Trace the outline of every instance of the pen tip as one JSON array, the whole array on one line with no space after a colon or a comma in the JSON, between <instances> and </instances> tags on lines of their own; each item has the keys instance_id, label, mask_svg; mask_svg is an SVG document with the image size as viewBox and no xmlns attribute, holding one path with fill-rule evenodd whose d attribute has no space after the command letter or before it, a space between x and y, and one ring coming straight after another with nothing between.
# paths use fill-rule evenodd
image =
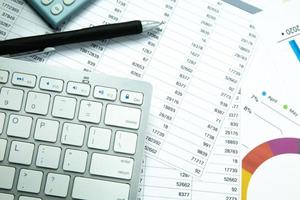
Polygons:
<instances>
[{"instance_id":1,"label":"pen tip","mask_svg":"<svg viewBox=\"0 0 300 200\"><path fill-rule=\"evenodd\" d=\"M151 30L160 26L164 24L164 22L162 21L146 20L145 20L141 22L143 27L143 32Z\"/></svg>"}]
</instances>

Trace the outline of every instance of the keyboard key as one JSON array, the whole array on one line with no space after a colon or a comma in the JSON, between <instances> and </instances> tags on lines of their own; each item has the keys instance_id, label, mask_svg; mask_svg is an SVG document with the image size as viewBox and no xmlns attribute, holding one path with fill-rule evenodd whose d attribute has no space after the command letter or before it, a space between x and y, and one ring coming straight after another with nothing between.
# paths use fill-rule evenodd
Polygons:
<instances>
[{"instance_id":1,"label":"keyboard key","mask_svg":"<svg viewBox=\"0 0 300 200\"><path fill-rule=\"evenodd\" d=\"M117 97L117 89L113 88L104 87L100 86L95 86L94 91L94 97L98 99L108 100L115 101Z\"/></svg>"},{"instance_id":2,"label":"keyboard key","mask_svg":"<svg viewBox=\"0 0 300 200\"><path fill-rule=\"evenodd\" d=\"M0 112L0 136L3 131L4 127L4 126L6 115L5 113Z\"/></svg>"},{"instance_id":3,"label":"keyboard key","mask_svg":"<svg viewBox=\"0 0 300 200\"><path fill-rule=\"evenodd\" d=\"M9 72L4 70L0 70L0 83L7 83L9 75Z\"/></svg>"},{"instance_id":4,"label":"keyboard key","mask_svg":"<svg viewBox=\"0 0 300 200\"><path fill-rule=\"evenodd\" d=\"M68 82L67 89L67 93L75 95L84 96L89 96L90 90L90 86L91 85L82 83L74 82L70 82L72 81Z\"/></svg>"},{"instance_id":5,"label":"keyboard key","mask_svg":"<svg viewBox=\"0 0 300 200\"><path fill-rule=\"evenodd\" d=\"M94 123L98 123L100 122L102 107L102 103L92 101L82 100L80 104L80 107L78 119L81 121L86 122Z\"/></svg>"},{"instance_id":6,"label":"keyboard key","mask_svg":"<svg viewBox=\"0 0 300 200\"><path fill-rule=\"evenodd\" d=\"M0 161L3 161L5 156L6 148L7 144L7 140L3 139L0 139Z\"/></svg>"},{"instance_id":7,"label":"keyboard key","mask_svg":"<svg viewBox=\"0 0 300 200\"><path fill-rule=\"evenodd\" d=\"M72 197L78 199L88 199L92 200L99 199L99 194L101 194L101 199L110 200L128 200L129 192L130 188L129 184L127 184L98 180L86 178L76 177L74 183L72 194Z\"/></svg>"},{"instance_id":8,"label":"keyboard key","mask_svg":"<svg viewBox=\"0 0 300 200\"><path fill-rule=\"evenodd\" d=\"M120 100L121 102L130 104L141 105L143 104L143 93L130 91L124 90L121 91Z\"/></svg>"},{"instance_id":9,"label":"keyboard key","mask_svg":"<svg viewBox=\"0 0 300 200\"><path fill-rule=\"evenodd\" d=\"M133 108L122 106L110 104L108 104L106 110L105 120L105 124L108 125L126 128L134 129L138 129L139 127L141 115L141 110L136 108Z\"/></svg>"},{"instance_id":10,"label":"keyboard key","mask_svg":"<svg viewBox=\"0 0 300 200\"><path fill-rule=\"evenodd\" d=\"M47 179L45 189L45 194L51 196L62 197L66 197L68 193L69 184L70 180L70 177L66 175L55 174L53 173L49 173L47 177Z\"/></svg>"},{"instance_id":11,"label":"keyboard key","mask_svg":"<svg viewBox=\"0 0 300 200\"><path fill-rule=\"evenodd\" d=\"M10 115L7 131L7 135L10 136L22 138L29 138L31 129L32 122L32 118L30 117L18 115Z\"/></svg>"},{"instance_id":12,"label":"keyboard key","mask_svg":"<svg viewBox=\"0 0 300 200\"><path fill-rule=\"evenodd\" d=\"M28 113L38 114L42 115L46 115L48 112L49 104L50 100L50 96L51 95L47 94L32 92L28 92L28 93L25 110Z\"/></svg>"},{"instance_id":13,"label":"keyboard key","mask_svg":"<svg viewBox=\"0 0 300 200\"><path fill-rule=\"evenodd\" d=\"M56 142L59 128L59 123L58 121L43 119L38 119L36 123L35 134L34 138L37 140L49 142Z\"/></svg>"},{"instance_id":14,"label":"keyboard key","mask_svg":"<svg viewBox=\"0 0 300 200\"><path fill-rule=\"evenodd\" d=\"M25 196L21 196L20 195L19 200L43 200L39 198L29 197Z\"/></svg>"},{"instance_id":15,"label":"keyboard key","mask_svg":"<svg viewBox=\"0 0 300 200\"><path fill-rule=\"evenodd\" d=\"M112 131L110 129L106 129L102 128L91 127L89 132L88 147L90 148L104 150L108 150L110 145L111 135Z\"/></svg>"},{"instance_id":16,"label":"keyboard key","mask_svg":"<svg viewBox=\"0 0 300 200\"><path fill-rule=\"evenodd\" d=\"M40 80L40 86L39 84L40 89L50 91L58 92L62 92L64 84L64 81L59 79L57 79L46 77L42 77Z\"/></svg>"},{"instance_id":17,"label":"keyboard key","mask_svg":"<svg viewBox=\"0 0 300 200\"><path fill-rule=\"evenodd\" d=\"M38 151L38 153L36 163L37 166L40 167L48 168L53 169L58 169L60 158L61 152L61 148L57 147L53 147L44 145L40 145Z\"/></svg>"},{"instance_id":18,"label":"keyboard key","mask_svg":"<svg viewBox=\"0 0 300 200\"><path fill-rule=\"evenodd\" d=\"M0 166L0 175L1 179L0 184L0 189L12 189L13 184L15 175L15 168L12 167Z\"/></svg>"},{"instance_id":19,"label":"keyboard key","mask_svg":"<svg viewBox=\"0 0 300 200\"><path fill-rule=\"evenodd\" d=\"M114 156L102 154L95 153L92 155L92 159L90 169L90 173L94 175L104 176L123 179L127 179L127 180L131 179L132 174L133 164L134 163L133 159L129 158Z\"/></svg>"},{"instance_id":20,"label":"keyboard key","mask_svg":"<svg viewBox=\"0 0 300 200\"><path fill-rule=\"evenodd\" d=\"M71 98L62 96L55 96L53 108L52 113L53 116L55 117L67 119L73 119L75 114L76 104L76 100L75 98Z\"/></svg>"},{"instance_id":21,"label":"keyboard key","mask_svg":"<svg viewBox=\"0 0 300 200\"><path fill-rule=\"evenodd\" d=\"M11 144L10 152L9 157L9 162L18 164L29 165L31 164L33 155L34 148L34 144L22 142L14 141Z\"/></svg>"},{"instance_id":22,"label":"keyboard key","mask_svg":"<svg viewBox=\"0 0 300 200\"><path fill-rule=\"evenodd\" d=\"M0 200L14 200L14 195L8 194L0 193Z\"/></svg>"},{"instance_id":23,"label":"keyboard key","mask_svg":"<svg viewBox=\"0 0 300 200\"><path fill-rule=\"evenodd\" d=\"M117 131L116 134L115 138L114 151L117 152L129 154L134 154L136 150L137 136L137 134L128 132L121 131Z\"/></svg>"},{"instance_id":24,"label":"keyboard key","mask_svg":"<svg viewBox=\"0 0 300 200\"><path fill-rule=\"evenodd\" d=\"M35 75L26 74L22 73L14 73L12 79L12 84L18 86L22 86L32 88L34 88L36 83L36 79L37 79Z\"/></svg>"},{"instance_id":25,"label":"keyboard key","mask_svg":"<svg viewBox=\"0 0 300 200\"><path fill-rule=\"evenodd\" d=\"M43 176L43 173L39 171L21 169L19 178L17 186L17 190L19 191L32 193L36 193L36 194L40 192L41 184Z\"/></svg>"},{"instance_id":26,"label":"keyboard key","mask_svg":"<svg viewBox=\"0 0 300 200\"><path fill-rule=\"evenodd\" d=\"M20 111L22 105L23 95L24 94L23 90L9 88L3 87L2 89L1 87L0 100L0 108L8 110L19 111Z\"/></svg>"},{"instance_id":27,"label":"keyboard key","mask_svg":"<svg viewBox=\"0 0 300 200\"><path fill-rule=\"evenodd\" d=\"M88 155L87 152L83 151L82 151L67 149L65 155L63 167L64 170L67 171L82 173L84 173L86 168L87 156Z\"/></svg>"},{"instance_id":28,"label":"keyboard key","mask_svg":"<svg viewBox=\"0 0 300 200\"><path fill-rule=\"evenodd\" d=\"M64 123L63 128L62 134L61 141L62 144L66 144L76 146L82 146L85 134L85 127L84 125L69 123Z\"/></svg>"},{"instance_id":29,"label":"keyboard key","mask_svg":"<svg viewBox=\"0 0 300 200\"><path fill-rule=\"evenodd\" d=\"M54 16L55 15L59 15L64 9L63 5L59 3L55 4L53 7L52 5L51 12Z\"/></svg>"}]
</instances>

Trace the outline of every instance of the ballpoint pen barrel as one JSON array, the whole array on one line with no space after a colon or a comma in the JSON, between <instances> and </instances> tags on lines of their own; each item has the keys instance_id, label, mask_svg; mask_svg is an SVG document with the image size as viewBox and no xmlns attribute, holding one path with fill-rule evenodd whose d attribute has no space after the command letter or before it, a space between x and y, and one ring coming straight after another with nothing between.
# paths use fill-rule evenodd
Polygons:
<instances>
[{"instance_id":1,"label":"ballpoint pen barrel","mask_svg":"<svg viewBox=\"0 0 300 200\"><path fill-rule=\"evenodd\" d=\"M123 23L113 24L98 26L78 30L44 35L27 37L25 38L19 38L10 40L0 41L0 55L15 54L25 52L38 50L42 50L48 47L52 47L57 46L68 44L83 42L91 41L108 39L123 36L137 34L141 33L143 30L142 25L140 21L132 21Z\"/></svg>"}]
</instances>

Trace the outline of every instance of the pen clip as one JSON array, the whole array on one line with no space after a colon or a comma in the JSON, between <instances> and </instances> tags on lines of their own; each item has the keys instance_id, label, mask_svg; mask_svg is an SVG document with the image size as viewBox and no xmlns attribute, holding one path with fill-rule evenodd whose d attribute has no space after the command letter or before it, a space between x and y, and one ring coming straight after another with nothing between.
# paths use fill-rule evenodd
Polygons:
<instances>
[{"instance_id":1,"label":"pen clip","mask_svg":"<svg viewBox=\"0 0 300 200\"><path fill-rule=\"evenodd\" d=\"M15 59L31 56L35 55L39 55L52 52L56 51L57 50L53 47L48 47L42 50L38 50L26 52L24 52L16 54L10 54L2 56L2 57L9 58L15 58Z\"/></svg>"}]
</instances>

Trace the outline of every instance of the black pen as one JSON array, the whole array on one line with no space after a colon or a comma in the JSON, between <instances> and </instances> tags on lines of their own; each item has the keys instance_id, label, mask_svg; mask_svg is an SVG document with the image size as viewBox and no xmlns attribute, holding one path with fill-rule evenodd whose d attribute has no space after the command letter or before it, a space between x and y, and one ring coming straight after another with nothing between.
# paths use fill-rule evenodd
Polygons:
<instances>
[{"instance_id":1,"label":"black pen","mask_svg":"<svg viewBox=\"0 0 300 200\"><path fill-rule=\"evenodd\" d=\"M10 57L16 54L25 54L35 52L44 52L57 46L68 44L83 42L108 39L124 36L138 34L158 27L163 23L155 21L139 21L134 21L112 24L104 25L64 32L55 33L28 37L0 41L0 55Z\"/></svg>"}]
</instances>

